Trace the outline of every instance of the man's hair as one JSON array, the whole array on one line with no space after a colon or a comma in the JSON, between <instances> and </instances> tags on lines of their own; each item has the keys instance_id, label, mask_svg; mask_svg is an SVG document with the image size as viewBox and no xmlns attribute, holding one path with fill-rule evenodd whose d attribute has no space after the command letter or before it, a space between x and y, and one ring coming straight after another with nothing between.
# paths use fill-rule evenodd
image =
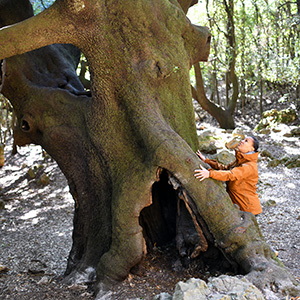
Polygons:
<instances>
[{"instance_id":1,"label":"man's hair","mask_svg":"<svg viewBox=\"0 0 300 300\"><path fill-rule=\"evenodd\" d=\"M253 139L253 143L254 151L257 152L259 147L259 142L257 138L253 136L249 136Z\"/></svg>"}]
</instances>

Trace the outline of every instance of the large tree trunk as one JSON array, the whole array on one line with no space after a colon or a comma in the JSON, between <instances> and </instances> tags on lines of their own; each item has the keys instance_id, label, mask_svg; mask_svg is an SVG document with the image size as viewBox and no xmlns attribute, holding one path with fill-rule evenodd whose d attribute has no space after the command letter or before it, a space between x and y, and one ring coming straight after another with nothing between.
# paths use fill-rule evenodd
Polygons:
<instances>
[{"instance_id":1,"label":"large tree trunk","mask_svg":"<svg viewBox=\"0 0 300 300\"><path fill-rule=\"evenodd\" d=\"M109 278L118 280L125 279L131 268L140 262L145 251L145 240L148 245L160 238L164 241L163 232L155 230L150 209L164 205L170 213L155 213L156 223L175 222L172 212L176 211L178 198L184 205L185 216L190 216L199 237L194 246L194 255L207 249L207 240L215 244L230 261L236 262L244 273L248 273L256 278L258 272L264 273L264 279L260 283L277 281L278 274L282 275L278 287L292 285L290 276L272 259L270 249L263 239L253 215L239 211L232 204L222 185L210 180L199 183L193 176L193 171L200 163L194 152L198 145L194 119L189 78L189 68L198 61L207 59L209 48L209 34L206 28L192 26L176 1L142 1L57 0L53 6L37 16L0 31L0 59L6 58L5 80L2 91L12 103L19 119L14 138L18 145L33 143L41 145L57 162L67 179L75 202L73 241L66 274L70 278L87 281L95 278L96 272L98 280ZM92 96L85 95L82 85L76 76L75 69L78 59L77 49L70 45L58 45L44 46L55 43L70 43L81 49L89 62L92 87ZM14 1L0 0L7 8L12 7L17 18L13 22L24 19ZM166 184L158 183L166 177L172 182L175 192L167 192ZM169 205L159 196L163 190ZM40 47L44 48L23 54Z\"/></svg>"}]
</instances>

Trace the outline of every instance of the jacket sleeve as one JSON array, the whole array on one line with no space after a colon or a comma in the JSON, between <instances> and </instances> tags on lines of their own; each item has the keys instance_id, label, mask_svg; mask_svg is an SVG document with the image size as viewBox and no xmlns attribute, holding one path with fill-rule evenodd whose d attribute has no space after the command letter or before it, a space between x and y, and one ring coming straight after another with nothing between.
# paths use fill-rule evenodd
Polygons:
<instances>
[{"instance_id":1,"label":"jacket sleeve","mask_svg":"<svg viewBox=\"0 0 300 300\"><path fill-rule=\"evenodd\" d=\"M228 165L225 165L220 163L215 160L210 159L206 159L205 162L206 163L210 165L213 169L218 170L230 170L236 163L236 161L235 161L232 163Z\"/></svg>"},{"instance_id":2,"label":"jacket sleeve","mask_svg":"<svg viewBox=\"0 0 300 300\"><path fill-rule=\"evenodd\" d=\"M211 178L222 181L230 181L239 180L248 176L249 173L251 173L251 166L246 164L243 164L242 166L236 167L231 170L209 170L209 174L210 178Z\"/></svg>"}]
</instances>

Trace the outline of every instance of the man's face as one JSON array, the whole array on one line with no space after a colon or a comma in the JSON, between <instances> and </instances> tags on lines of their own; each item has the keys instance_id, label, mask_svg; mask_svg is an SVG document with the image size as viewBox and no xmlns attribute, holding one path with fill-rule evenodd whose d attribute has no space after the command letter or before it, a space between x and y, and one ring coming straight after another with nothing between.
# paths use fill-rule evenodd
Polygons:
<instances>
[{"instance_id":1,"label":"man's face","mask_svg":"<svg viewBox=\"0 0 300 300\"><path fill-rule=\"evenodd\" d=\"M245 153L252 151L254 151L254 142L252 138L250 137L246 137L246 138L242 140L239 144L237 148L240 152Z\"/></svg>"}]
</instances>

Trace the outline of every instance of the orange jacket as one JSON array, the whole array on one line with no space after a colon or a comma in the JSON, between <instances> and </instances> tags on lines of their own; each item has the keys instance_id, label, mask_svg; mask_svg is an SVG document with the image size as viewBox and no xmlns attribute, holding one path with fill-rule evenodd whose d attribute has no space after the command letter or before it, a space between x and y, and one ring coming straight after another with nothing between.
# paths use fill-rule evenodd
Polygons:
<instances>
[{"instance_id":1,"label":"orange jacket","mask_svg":"<svg viewBox=\"0 0 300 300\"><path fill-rule=\"evenodd\" d=\"M257 189L256 185L258 181L258 175L257 164L258 152L250 154L244 154L236 150L236 160L232 163L226 166L221 164L214 160L206 159L205 162L209 164L213 169L209 169L209 176L214 179L222 181L227 181L227 191L233 203L237 204L243 212L244 211L250 212L255 215L260 214L262 211L261 205L256 191Z\"/></svg>"}]
</instances>

